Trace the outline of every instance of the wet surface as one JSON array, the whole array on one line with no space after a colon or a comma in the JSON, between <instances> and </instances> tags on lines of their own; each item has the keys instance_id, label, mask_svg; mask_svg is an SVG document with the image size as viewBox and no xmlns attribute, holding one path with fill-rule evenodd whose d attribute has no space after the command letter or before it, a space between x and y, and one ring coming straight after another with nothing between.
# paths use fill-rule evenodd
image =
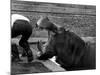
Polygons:
<instances>
[{"instance_id":1,"label":"wet surface","mask_svg":"<svg viewBox=\"0 0 100 75\"><path fill-rule=\"evenodd\" d=\"M36 73L40 73L51 72L51 70L50 70L46 67L40 62L33 62L29 63L25 62L12 62L11 67L11 75L22 74L27 74Z\"/></svg>"}]
</instances>

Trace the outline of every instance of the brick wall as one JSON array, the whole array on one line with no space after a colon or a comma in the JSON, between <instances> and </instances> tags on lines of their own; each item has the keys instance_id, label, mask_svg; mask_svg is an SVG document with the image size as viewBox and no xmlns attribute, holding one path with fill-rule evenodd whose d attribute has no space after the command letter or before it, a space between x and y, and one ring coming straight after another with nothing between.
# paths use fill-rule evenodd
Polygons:
<instances>
[{"instance_id":1,"label":"brick wall","mask_svg":"<svg viewBox=\"0 0 100 75\"><path fill-rule=\"evenodd\" d=\"M12 2L11 3L11 14L18 13L16 14L21 14L29 18L31 21L32 26L34 27L35 24L38 19L39 19L40 15L47 15L52 22L65 27L67 29L69 29L74 32L78 35L84 37L90 36L91 37L95 37L96 35L96 6L79 5L65 4L60 4L50 3L32 2L18 1L14 1ZM43 37L47 37L47 32L45 31L40 31L42 32L34 31L33 29L33 33L32 36L36 36L41 37L39 36ZM45 32L45 36L44 34Z\"/></svg>"}]
</instances>

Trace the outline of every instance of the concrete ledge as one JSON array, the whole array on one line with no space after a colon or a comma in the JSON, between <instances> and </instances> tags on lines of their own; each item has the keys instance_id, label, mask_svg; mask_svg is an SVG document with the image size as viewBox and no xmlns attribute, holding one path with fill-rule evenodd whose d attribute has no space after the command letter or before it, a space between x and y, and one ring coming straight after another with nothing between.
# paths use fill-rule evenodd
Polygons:
<instances>
[{"instance_id":1,"label":"concrete ledge","mask_svg":"<svg viewBox=\"0 0 100 75\"><path fill-rule=\"evenodd\" d=\"M44 67L46 67L52 71L55 72L62 72L66 70L56 64L50 60L42 61L38 60L34 60L35 63L36 61L40 62L46 66Z\"/></svg>"},{"instance_id":2,"label":"concrete ledge","mask_svg":"<svg viewBox=\"0 0 100 75\"><path fill-rule=\"evenodd\" d=\"M30 44L35 44L39 41L37 40L43 40L41 41L45 42L49 39L47 38L38 38L34 37L32 38L31 38L28 40ZM89 42L93 43L96 42L96 37L81 37L85 42ZM18 44L18 43L20 39L21 38L13 38L12 37L11 42L14 43Z\"/></svg>"}]
</instances>

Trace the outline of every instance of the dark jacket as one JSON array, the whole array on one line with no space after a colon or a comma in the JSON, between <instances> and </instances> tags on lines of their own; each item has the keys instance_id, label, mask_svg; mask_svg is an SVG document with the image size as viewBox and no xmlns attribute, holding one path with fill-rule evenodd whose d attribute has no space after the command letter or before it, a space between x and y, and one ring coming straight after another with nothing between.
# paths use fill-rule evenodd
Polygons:
<instances>
[{"instance_id":1,"label":"dark jacket","mask_svg":"<svg viewBox=\"0 0 100 75\"><path fill-rule=\"evenodd\" d=\"M13 38L19 36L17 35L21 35L24 36L28 39L32 33L32 26L29 22L25 20L19 20L21 19L17 20L14 22L12 29L11 27L11 37Z\"/></svg>"}]
</instances>

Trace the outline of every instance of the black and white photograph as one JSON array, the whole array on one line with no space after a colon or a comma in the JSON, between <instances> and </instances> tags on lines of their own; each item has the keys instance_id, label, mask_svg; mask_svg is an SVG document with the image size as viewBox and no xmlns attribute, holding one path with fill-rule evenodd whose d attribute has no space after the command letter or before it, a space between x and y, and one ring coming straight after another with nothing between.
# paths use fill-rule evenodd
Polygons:
<instances>
[{"instance_id":1,"label":"black and white photograph","mask_svg":"<svg viewBox=\"0 0 100 75\"><path fill-rule=\"evenodd\" d=\"M10 68L10 74L13 75L19 75L36 74L43 73L62 72L67 72L89 70L96 70L96 5L78 4L65 3L45 2L32 1L20 0L10 0L10 8L11 6L10 13L10 25L11 39L10 46L11 44L10 55L11 61Z\"/></svg>"}]
</instances>

